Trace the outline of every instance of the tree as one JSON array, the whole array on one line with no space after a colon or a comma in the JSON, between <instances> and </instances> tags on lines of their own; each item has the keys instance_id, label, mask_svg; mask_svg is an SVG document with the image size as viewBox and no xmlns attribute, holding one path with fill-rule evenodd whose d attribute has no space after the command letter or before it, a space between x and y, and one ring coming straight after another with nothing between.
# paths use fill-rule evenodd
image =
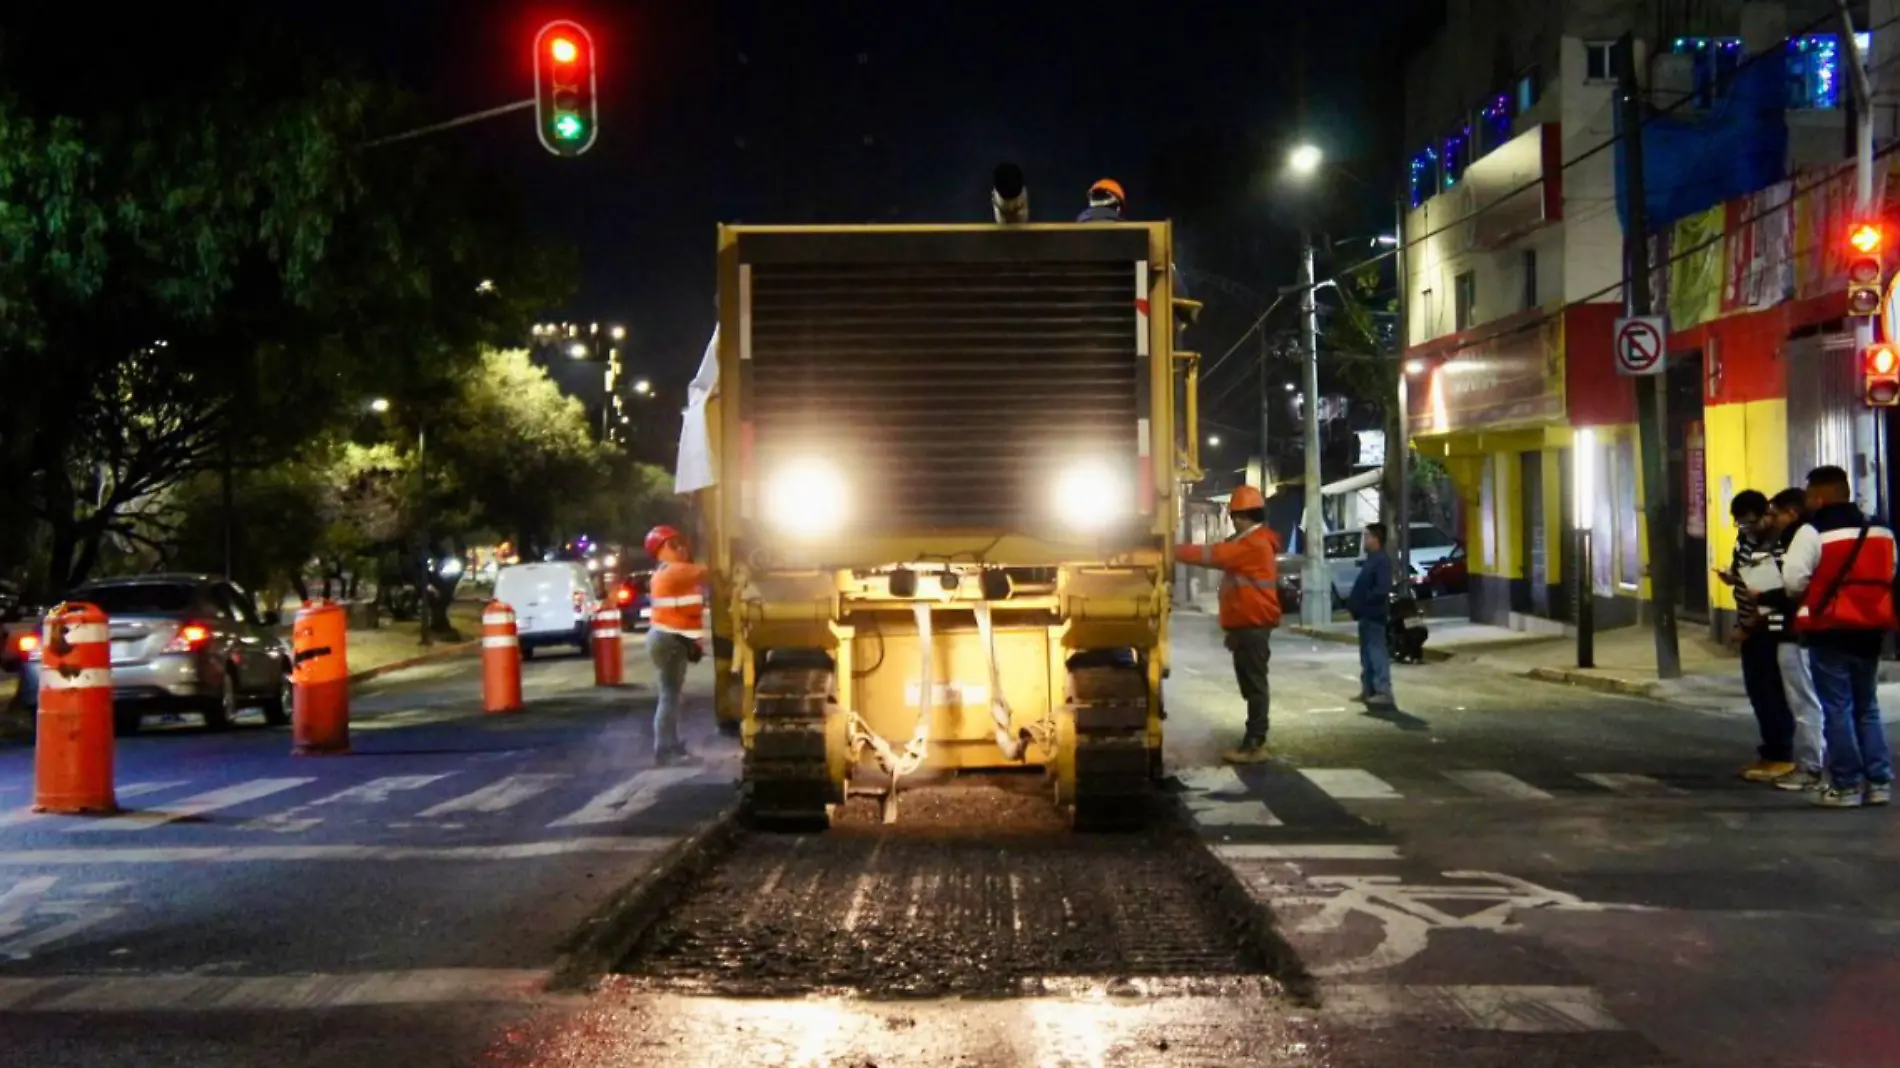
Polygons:
<instances>
[{"instance_id":1,"label":"tree","mask_svg":"<svg viewBox=\"0 0 1900 1068\"><path fill-rule=\"evenodd\" d=\"M74 88L69 77L35 77L47 57L7 50L15 93L0 97L0 376L9 385L8 403L0 408L0 486L23 499L0 502L0 516L26 515L51 527L50 583L77 582L96 565L107 535L133 538L144 503L214 467L269 465L286 458L372 393L430 392L491 339L520 335L530 309L559 300L571 261L528 242L506 187L429 144L358 151L385 123L410 121L414 104L315 56L261 23L245 17L195 37L169 12L150 27L167 47L118 26L127 53L104 56L89 41L88 68L111 74ZM0 556L17 551L33 534L23 523L0 518ZM22 93L43 85L60 91L37 100ZM37 10L7 16L30 26Z\"/></svg>"}]
</instances>

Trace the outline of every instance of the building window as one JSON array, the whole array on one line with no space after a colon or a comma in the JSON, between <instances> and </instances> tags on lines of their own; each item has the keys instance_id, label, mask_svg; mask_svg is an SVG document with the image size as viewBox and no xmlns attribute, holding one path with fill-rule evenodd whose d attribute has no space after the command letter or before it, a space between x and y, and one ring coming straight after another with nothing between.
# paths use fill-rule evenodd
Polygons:
<instances>
[{"instance_id":1,"label":"building window","mask_svg":"<svg viewBox=\"0 0 1900 1068\"><path fill-rule=\"evenodd\" d=\"M1537 253L1535 249L1527 249L1522 251L1522 308L1529 309L1538 307Z\"/></svg>"},{"instance_id":2,"label":"building window","mask_svg":"<svg viewBox=\"0 0 1900 1068\"><path fill-rule=\"evenodd\" d=\"M1853 59L1840 53L1839 37L1832 35L1808 35L1791 40L1788 51L1789 109L1835 109L1844 106L1843 94L1852 75L1847 66ZM1855 37L1856 50L1864 55L1871 46L1871 34L1857 33Z\"/></svg>"},{"instance_id":3,"label":"building window","mask_svg":"<svg viewBox=\"0 0 1900 1068\"><path fill-rule=\"evenodd\" d=\"M1468 126L1448 136L1443 140L1441 159L1442 186L1447 189L1452 188L1462 178L1465 168L1470 160L1471 132Z\"/></svg>"},{"instance_id":4,"label":"building window","mask_svg":"<svg viewBox=\"0 0 1900 1068\"><path fill-rule=\"evenodd\" d=\"M1512 109L1512 97L1508 94L1498 94L1479 112L1478 131L1479 143L1477 150L1479 155L1487 154L1507 143L1512 137L1514 116Z\"/></svg>"},{"instance_id":5,"label":"building window","mask_svg":"<svg viewBox=\"0 0 1900 1068\"><path fill-rule=\"evenodd\" d=\"M1427 339L1437 336L1440 328L1439 321L1435 318L1434 292L1433 288L1426 288L1421 291L1421 299L1422 319Z\"/></svg>"},{"instance_id":6,"label":"building window","mask_svg":"<svg viewBox=\"0 0 1900 1068\"><path fill-rule=\"evenodd\" d=\"M1692 98L1697 109L1707 109L1726 96L1730 82L1743 60L1741 38L1719 38L1693 37L1673 39L1671 46L1672 53L1692 55L1693 83Z\"/></svg>"},{"instance_id":7,"label":"building window","mask_svg":"<svg viewBox=\"0 0 1900 1068\"><path fill-rule=\"evenodd\" d=\"M1529 112L1539 100L1541 85L1537 68L1533 67L1521 75L1515 86L1516 108L1518 116Z\"/></svg>"},{"instance_id":8,"label":"building window","mask_svg":"<svg viewBox=\"0 0 1900 1068\"><path fill-rule=\"evenodd\" d=\"M1417 208L1437 192L1437 151L1429 146L1412 157L1408 166L1409 201L1412 208Z\"/></svg>"},{"instance_id":9,"label":"building window","mask_svg":"<svg viewBox=\"0 0 1900 1068\"><path fill-rule=\"evenodd\" d=\"M1475 272L1467 271L1455 277L1454 331L1463 331L1475 325L1475 307L1476 297Z\"/></svg>"},{"instance_id":10,"label":"building window","mask_svg":"<svg viewBox=\"0 0 1900 1068\"><path fill-rule=\"evenodd\" d=\"M1615 60L1615 42L1607 41L1593 41L1584 43L1585 55L1585 83L1604 83L1614 81L1618 76Z\"/></svg>"}]
</instances>

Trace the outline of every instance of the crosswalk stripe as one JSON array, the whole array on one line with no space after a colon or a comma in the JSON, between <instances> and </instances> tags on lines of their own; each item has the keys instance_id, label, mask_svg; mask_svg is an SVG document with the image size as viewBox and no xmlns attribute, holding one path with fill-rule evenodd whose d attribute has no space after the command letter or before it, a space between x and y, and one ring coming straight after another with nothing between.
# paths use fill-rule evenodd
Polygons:
<instances>
[{"instance_id":1,"label":"crosswalk stripe","mask_svg":"<svg viewBox=\"0 0 1900 1068\"><path fill-rule=\"evenodd\" d=\"M1449 780L1473 792L1487 797L1509 800L1551 800L1553 795L1507 773L1489 770L1449 770L1442 773Z\"/></svg>"},{"instance_id":2,"label":"crosswalk stripe","mask_svg":"<svg viewBox=\"0 0 1900 1068\"><path fill-rule=\"evenodd\" d=\"M1386 800L1399 799L1403 796L1385 781L1361 769L1302 768L1299 773L1336 800Z\"/></svg>"},{"instance_id":3,"label":"crosswalk stripe","mask_svg":"<svg viewBox=\"0 0 1900 1068\"><path fill-rule=\"evenodd\" d=\"M1635 796L1685 796L1688 791L1672 786L1650 776L1624 773L1579 773L1578 777L1618 793Z\"/></svg>"},{"instance_id":4,"label":"crosswalk stripe","mask_svg":"<svg viewBox=\"0 0 1900 1068\"><path fill-rule=\"evenodd\" d=\"M599 793L580 809L550 823L548 827L583 826L615 822L637 814L657 802L660 791L667 786L690 779L699 774L699 768L655 768L637 774Z\"/></svg>"},{"instance_id":5,"label":"crosswalk stripe","mask_svg":"<svg viewBox=\"0 0 1900 1068\"><path fill-rule=\"evenodd\" d=\"M418 814L423 819L471 812L492 813L503 811L550 789L569 777L562 774L521 774L509 776L480 789L436 805Z\"/></svg>"},{"instance_id":6,"label":"crosswalk stripe","mask_svg":"<svg viewBox=\"0 0 1900 1068\"><path fill-rule=\"evenodd\" d=\"M74 829L79 832L141 830L199 816L209 812L230 807L314 782L314 777L256 779L196 795L169 805L166 809L131 812L117 816L98 818Z\"/></svg>"},{"instance_id":7,"label":"crosswalk stripe","mask_svg":"<svg viewBox=\"0 0 1900 1068\"><path fill-rule=\"evenodd\" d=\"M1279 827L1285 823L1263 802L1254 797L1235 769L1229 767L1186 768L1176 773L1177 779L1190 793L1182 799L1196 823L1209 827Z\"/></svg>"},{"instance_id":8,"label":"crosswalk stripe","mask_svg":"<svg viewBox=\"0 0 1900 1068\"><path fill-rule=\"evenodd\" d=\"M383 803L399 792L418 789L446 778L450 773L386 776L353 786L300 806L244 823L243 827L288 833L306 830L322 822L322 816L313 815L314 811L326 806L340 805L371 805Z\"/></svg>"},{"instance_id":9,"label":"crosswalk stripe","mask_svg":"<svg viewBox=\"0 0 1900 1068\"><path fill-rule=\"evenodd\" d=\"M135 783L115 787L114 794L121 801L185 785L186 781L176 781ZM63 817L53 814L33 812L26 804L19 809L0 815L0 828L28 822L53 821Z\"/></svg>"}]
</instances>

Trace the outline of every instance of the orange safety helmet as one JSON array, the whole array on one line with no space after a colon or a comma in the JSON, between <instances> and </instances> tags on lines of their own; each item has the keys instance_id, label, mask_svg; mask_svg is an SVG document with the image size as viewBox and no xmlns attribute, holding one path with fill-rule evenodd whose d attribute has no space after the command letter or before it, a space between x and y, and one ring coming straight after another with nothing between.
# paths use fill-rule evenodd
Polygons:
<instances>
[{"instance_id":1,"label":"orange safety helmet","mask_svg":"<svg viewBox=\"0 0 1900 1068\"><path fill-rule=\"evenodd\" d=\"M660 525L653 528L645 537L644 546L646 553L651 557L658 559L661 551L669 542L681 540L681 535L677 529L669 525Z\"/></svg>"},{"instance_id":2,"label":"orange safety helmet","mask_svg":"<svg viewBox=\"0 0 1900 1068\"><path fill-rule=\"evenodd\" d=\"M1093 184L1089 190L1089 196L1092 203L1095 199L1098 193L1105 194L1111 197L1118 206L1126 203L1125 193L1120 183L1112 179L1102 179Z\"/></svg>"},{"instance_id":3,"label":"orange safety helmet","mask_svg":"<svg viewBox=\"0 0 1900 1068\"><path fill-rule=\"evenodd\" d=\"M1240 485L1230 494L1229 513L1247 511L1264 510L1266 506L1265 498L1260 490L1250 485Z\"/></svg>"}]
</instances>

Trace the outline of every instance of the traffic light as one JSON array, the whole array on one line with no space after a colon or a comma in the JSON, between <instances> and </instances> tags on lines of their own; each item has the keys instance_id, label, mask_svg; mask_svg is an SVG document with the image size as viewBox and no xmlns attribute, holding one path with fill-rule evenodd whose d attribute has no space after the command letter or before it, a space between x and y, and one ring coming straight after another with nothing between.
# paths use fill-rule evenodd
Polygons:
<instances>
[{"instance_id":1,"label":"traffic light","mask_svg":"<svg viewBox=\"0 0 1900 1068\"><path fill-rule=\"evenodd\" d=\"M538 134L543 145L553 154L571 157L586 152L596 140L597 125L595 53L591 36L581 25L564 19L546 24L536 36L534 63L536 83L535 104Z\"/></svg>"},{"instance_id":2,"label":"traffic light","mask_svg":"<svg viewBox=\"0 0 1900 1068\"><path fill-rule=\"evenodd\" d=\"M1852 225L1849 234L1850 250L1848 268L1847 312L1850 316L1867 317L1878 315L1882 306L1883 260L1883 233L1879 222L1861 221Z\"/></svg>"},{"instance_id":3,"label":"traffic light","mask_svg":"<svg viewBox=\"0 0 1900 1068\"><path fill-rule=\"evenodd\" d=\"M1862 382L1864 403L1872 407L1900 407L1900 352L1890 343L1877 343L1867 347L1863 354Z\"/></svg>"}]
</instances>

